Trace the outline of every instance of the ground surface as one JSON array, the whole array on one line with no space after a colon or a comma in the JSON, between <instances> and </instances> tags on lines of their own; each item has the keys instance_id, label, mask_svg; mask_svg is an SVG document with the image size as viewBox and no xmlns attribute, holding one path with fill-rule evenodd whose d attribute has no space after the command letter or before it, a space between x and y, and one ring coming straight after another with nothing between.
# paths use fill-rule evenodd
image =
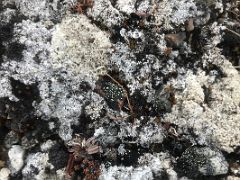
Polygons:
<instances>
[{"instance_id":1,"label":"ground surface","mask_svg":"<svg viewBox=\"0 0 240 180\"><path fill-rule=\"evenodd\" d=\"M0 180L12 179L17 180L50 179L122 180L183 179L220 179L235 180L240 179L240 78L239 72L240 66L240 2L236 0L34 0L0 0Z\"/></svg>"}]
</instances>

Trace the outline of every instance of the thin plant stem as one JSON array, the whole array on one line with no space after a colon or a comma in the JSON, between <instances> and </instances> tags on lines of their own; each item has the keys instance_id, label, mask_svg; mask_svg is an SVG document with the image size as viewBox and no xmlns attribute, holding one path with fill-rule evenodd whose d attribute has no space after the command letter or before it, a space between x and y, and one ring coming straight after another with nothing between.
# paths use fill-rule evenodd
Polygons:
<instances>
[{"instance_id":1,"label":"thin plant stem","mask_svg":"<svg viewBox=\"0 0 240 180\"><path fill-rule=\"evenodd\" d=\"M123 86L124 85L122 85L110 75L108 74L105 75L107 76L114 82L123 89L126 96L127 101L130 112L132 115L134 114L132 106L130 102L130 101L127 91Z\"/></svg>"},{"instance_id":2,"label":"thin plant stem","mask_svg":"<svg viewBox=\"0 0 240 180\"><path fill-rule=\"evenodd\" d=\"M226 28L224 29L234 34L240 38L240 34L228 28Z\"/></svg>"}]
</instances>

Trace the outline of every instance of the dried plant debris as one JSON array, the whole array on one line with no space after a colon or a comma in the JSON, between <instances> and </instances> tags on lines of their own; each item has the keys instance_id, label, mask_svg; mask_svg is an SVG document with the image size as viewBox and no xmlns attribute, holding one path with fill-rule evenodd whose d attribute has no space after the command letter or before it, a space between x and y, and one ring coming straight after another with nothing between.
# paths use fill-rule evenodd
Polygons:
<instances>
[{"instance_id":1,"label":"dried plant debris","mask_svg":"<svg viewBox=\"0 0 240 180\"><path fill-rule=\"evenodd\" d=\"M98 162L93 159L92 155L95 154L103 152L101 146L97 145L96 139L93 137L86 139L77 134L76 135L72 140L67 143L68 149L70 153L67 166L66 169L66 174L67 178L71 179L72 178L79 178L82 176L86 179L93 180L97 179L100 174L100 170Z\"/></svg>"},{"instance_id":2,"label":"dried plant debris","mask_svg":"<svg viewBox=\"0 0 240 180\"><path fill-rule=\"evenodd\" d=\"M236 0L86 0L1 0L0 5L0 179L32 179L41 180L45 179L126 180L140 179L144 180L163 179L238 179L240 174L239 166L240 126L240 72L240 2Z\"/></svg>"}]
</instances>

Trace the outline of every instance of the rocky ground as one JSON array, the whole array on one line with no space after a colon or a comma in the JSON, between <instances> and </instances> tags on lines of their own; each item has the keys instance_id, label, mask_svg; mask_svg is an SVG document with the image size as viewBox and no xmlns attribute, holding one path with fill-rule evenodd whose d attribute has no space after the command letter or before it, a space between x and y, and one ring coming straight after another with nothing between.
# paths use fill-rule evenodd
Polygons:
<instances>
[{"instance_id":1,"label":"rocky ground","mask_svg":"<svg viewBox=\"0 0 240 180\"><path fill-rule=\"evenodd\" d=\"M239 73L240 65L240 1L236 0L0 0L0 180L59 180L63 179L108 180L161 180L213 179L240 180L240 77Z\"/></svg>"}]
</instances>

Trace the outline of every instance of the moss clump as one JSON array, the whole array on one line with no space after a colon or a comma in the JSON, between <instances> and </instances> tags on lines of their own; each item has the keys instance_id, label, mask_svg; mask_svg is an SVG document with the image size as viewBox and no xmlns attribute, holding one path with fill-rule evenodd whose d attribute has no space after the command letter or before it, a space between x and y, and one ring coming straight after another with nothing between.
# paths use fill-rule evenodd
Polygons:
<instances>
[{"instance_id":1,"label":"moss clump","mask_svg":"<svg viewBox=\"0 0 240 180\"><path fill-rule=\"evenodd\" d=\"M116 109L120 109L123 104L124 101L126 96L123 88L119 86L119 85L112 82L108 80L101 80L98 84L98 91L105 99L107 103L111 108Z\"/></svg>"},{"instance_id":2,"label":"moss clump","mask_svg":"<svg viewBox=\"0 0 240 180\"><path fill-rule=\"evenodd\" d=\"M97 80L99 74L104 74L107 66L109 62L109 53L111 50L111 43L109 39L109 35L105 32L101 31L96 25L93 25L87 17L83 15L71 15L62 20L61 24L57 25L56 29L53 33L52 40L52 60L53 68L56 69L64 70L72 74L77 75L83 77L89 77L93 80Z\"/></svg>"}]
</instances>

